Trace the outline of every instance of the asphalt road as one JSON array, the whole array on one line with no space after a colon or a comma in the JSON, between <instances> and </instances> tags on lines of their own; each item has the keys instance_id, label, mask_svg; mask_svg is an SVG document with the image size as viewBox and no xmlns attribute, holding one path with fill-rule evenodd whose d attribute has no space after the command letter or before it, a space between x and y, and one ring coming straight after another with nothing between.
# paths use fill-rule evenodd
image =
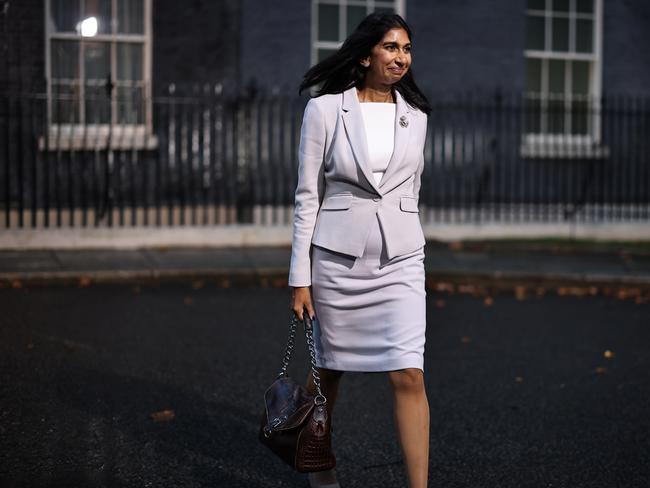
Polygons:
<instances>
[{"instance_id":1,"label":"asphalt road","mask_svg":"<svg viewBox=\"0 0 650 488\"><path fill-rule=\"evenodd\" d=\"M200 283L153 286L115 285L0 289L0 486L247 487L307 487L306 476L292 472L256 441L263 391L279 370L288 325L288 290L273 288L235 289ZM554 290L520 299L511 294L494 295L491 305L484 297L429 290L428 323L425 371L431 414L430 487L602 487L647 488L650 484L650 304L611 296L559 296ZM342 487L405 487L404 469L393 425L391 395L385 374L348 373L343 380L334 420L334 442ZM306 370L305 342L301 340L290 372L303 378ZM150 414L162 411L157 422Z\"/></svg>"}]
</instances>

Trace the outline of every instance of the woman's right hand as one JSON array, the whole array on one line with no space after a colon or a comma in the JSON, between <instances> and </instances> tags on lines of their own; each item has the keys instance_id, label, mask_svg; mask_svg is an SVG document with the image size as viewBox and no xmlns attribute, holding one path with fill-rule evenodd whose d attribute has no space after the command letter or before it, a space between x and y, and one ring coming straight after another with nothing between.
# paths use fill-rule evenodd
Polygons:
<instances>
[{"instance_id":1,"label":"woman's right hand","mask_svg":"<svg viewBox=\"0 0 650 488\"><path fill-rule=\"evenodd\" d=\"M292 310L301 321L304 319L303 312L306 309L309 316L312 320L314 318L315 314L312 304L310 286L305 287L293 287L291 305Z\"/></svg>"}]
</instances>

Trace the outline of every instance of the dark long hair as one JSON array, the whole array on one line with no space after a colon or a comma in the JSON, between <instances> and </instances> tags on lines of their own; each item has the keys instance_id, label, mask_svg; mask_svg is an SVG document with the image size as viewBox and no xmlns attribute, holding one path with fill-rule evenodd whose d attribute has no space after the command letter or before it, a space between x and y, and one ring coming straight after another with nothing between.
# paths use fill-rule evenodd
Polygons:
<instances>
[{"instance_id":1,"label":"dark long hair","mask_svg":"<svg viewBox=\"0 0 650 488\"><path fill-rule=\"evenodd\" d=\"M360 64L360 60L369 56L373 47L378 44L389 30L395 28L402 28L406 31L411 42L413 38L411 30L403 18L399 14L375 12L367 16L346 39L341 47L336 52L310 68L305 74L299 88L299 95L305 89L323 82L322 86L316 93L316 97L328 93L340 93L353 86L363 88L365 81L367 69ZM419 109L428 115L431 111L431 107L427 99L416 85L412 69L409 67L405 75L392 86L400 92L409 105Z\"/></svg>"}]
</instances>

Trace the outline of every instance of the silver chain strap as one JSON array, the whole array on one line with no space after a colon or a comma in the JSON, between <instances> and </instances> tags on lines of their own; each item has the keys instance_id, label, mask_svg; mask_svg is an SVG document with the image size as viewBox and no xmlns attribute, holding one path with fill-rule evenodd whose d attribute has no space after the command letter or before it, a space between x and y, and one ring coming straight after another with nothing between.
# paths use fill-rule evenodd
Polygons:
<instances>
[{"instance_id":1,"label":"silver chain strap","mask_svg":"<svg viewBox=\"0 0 650 488\"><path fill-rule=\"evenodd\" d=\"M315 404L320 405L325 404L327 401L321 390L320 376L317 370L315 359L315 347L313 337L313 324L311 319L304 311L304 319L303 324L308 347L309 351L310 363L313 381L316 387L317 393L315 400ZM300 321L296 315L292 312L289 337L286 346L282 366L277 378L288 376L287 369L292 356L293 350L295 347L295 342L296 326Z\"/></svg>"}]
</instances>

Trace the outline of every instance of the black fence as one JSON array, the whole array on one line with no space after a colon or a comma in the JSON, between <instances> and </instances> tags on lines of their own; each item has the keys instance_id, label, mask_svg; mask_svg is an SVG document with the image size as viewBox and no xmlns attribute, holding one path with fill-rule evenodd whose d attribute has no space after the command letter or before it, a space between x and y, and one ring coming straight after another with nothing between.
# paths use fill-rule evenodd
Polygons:
<instances>
[{"instance_id":1,"label":"black fence","mask_svg":"<svg viewBox=\"0 0 650 488\"><path fill-rule=\"evenodd\" d=\"M0 227L11 228L252 224L289 225L297 174L300 127L306 98L281 96L225 97L207 87L189 94L170 93L162 98L112 100L85 98L81 104L73 95L4 95L0 97ZM612 96L596 100L558 100L498 94L468 95L442 101L435 100L429 121L420 199L422 223L455 222L613 222L650 220L650 99Z\"/></svg>"}]
</instances>

